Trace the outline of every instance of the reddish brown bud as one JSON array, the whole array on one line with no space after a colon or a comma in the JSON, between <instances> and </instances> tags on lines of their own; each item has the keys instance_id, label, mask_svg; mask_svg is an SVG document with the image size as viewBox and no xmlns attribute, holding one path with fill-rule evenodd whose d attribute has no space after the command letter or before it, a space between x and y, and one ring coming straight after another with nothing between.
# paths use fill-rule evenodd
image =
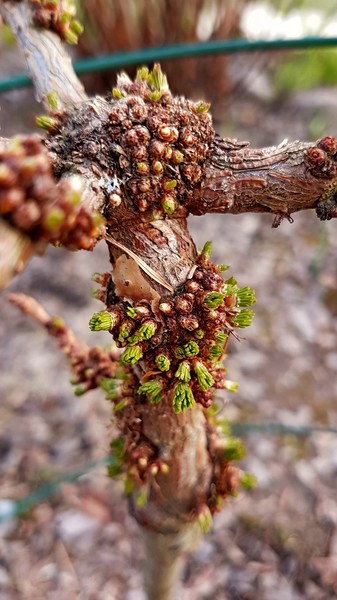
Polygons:
<instances>
[{"instance_id":1,"label":"reddish brown bud","mask_svg":"<svg viewBox=\"0 0 337 600\"><path fill-rule=\"evenodd\" d=\"M189 147L194 145L196 141L196 137L195 136L191 130L187 128L183 129L180 135L180 142L185 146Z\"/></svg>"},{"instance_id":2,"label":"reddish brown bud","mask_svg":"<svg viewBox=\"0 0 337 600\"><path fill-rule=\"evenodd\" d=\"M327 136L323 138L317 143L317 146L326 152L333 155L337 153L337 140L331 136Z\"/></svg>"},{"instance_id":3,"label":"reddish brown bud","mask_svg":"<svg viewBox=\"0 0 337 600\"><path fill-rule=\"evenodd\" d=\"M12 188L5 191L0 192L0 213L5 214L11 212L15 208L19 206L24 200L24 194L22 190L18 188Z\"/></svg>"},{"instance_id":4,"label":"reddish brown bud","mask_svg":"<svg viewBox=\"0 0 337 600\"><path fill-rule=\"evenodd\" d=\"M146 158L147 156L147 150L145 146L136 145L131 149L131 153L132 157L138 160L142 160Z\"/></svg>"},{"instance_id":5,"label":"reddish brown bud","mask_svg":"<svg viewBox=\"0 0 337 600\"><path fill-rule=\"evenodd\" d=\"M149 192L149 191L151 188L151 184L149 179L147 178L143 178L145 179L140 179L138 183L138 188L140 192L145 193Z\"/></svg>"},{"instance_id":6,"label":"reddish brown bud","mask_svg":"<svg viewBox=\"0 0 337 600\"><path fill-rule=\"evenodd\" d=\"M202 171L200 167L198 165L192 164L186 164L188 165L183 165L181 168L181 172L184 177L190 184L195 185L200 179L202 175Z\"/></svg>"},{"instance_id":7,"label":"reddish brown bud","mask_svg":"<svg viewBox=\"0 0 337 600\"><path fill-rule=\"evenodd\" d=\"M123 137L123 143L127 146L135 146L139 144L139 140L136 129L131 129L125 133Z\"/></svg>"},{"instance_id":8,"label":"reddish brown bud","mask_svg":"<svg viewBox=\"0 0 337 600\"><path fill-rule=\"evenodd\" d=\"M193 331L199 327L199 323L197 318L195 316L191 315L185 316L187 315L179 315L178 320L179 324L185 329L190 330L188 331Z\"/></svg>"},{"instance_id":9,"label":"reddish brown bud","mask_svg":"<svg viewBox=\"0 0 337 600\"><path fill-rule=\"evenodd\" d=\"M150 133L147 127L141 126L142 125L137 125L134 129L137 135L139 143L144 144L146 144L150 139Z\"/></svg>"},{"instance_id":10,"label":"reddish brown bud","mask_svg":"<svg viewBox=\"0 0 337 600\"><path fill-rule=\"evenodd\" d=\"M125 108L120 106L113 106L109 115L109 119L112 124L120 124L121 121L125 118L127 113L126 112Z\"/></svg>"},{"instance_id":11,"label":"reddish brown bud","mask_svg":"<svg viewBox=\"0 0 337 600\"><path fill-rule=\"evenodd\" d=\"M158 140L154 140L150 142L149 147L149 152L150 156L154 159L159 159L164 155L165 149L165 145L161 142Z\"/></svg>"},{"instance_id":12,"label":"reddish brown bud","mask_svg":"<svg viewBox=\"0 0 337 600\"><path fill-rule=\"evenodd\" d=\"M185 287L186 292L194 293L198 292L202 288L198 282L193 280L194 279L191 279L186 282L184 287Z\"/></svg>"},{"instance_id":13,"label":"reddish brown bud","mask_svg":"<svg viewBox=\"0 0 337 600\"><path fill-rule=\"evenodd\" d=\"M305 161L309 169L322 166L326 161L327 158L325 153L322 149L314 147L309 149L308 149Z\"/></svg>"},{"instance_id":14,"label":"reddish brown bud","mask_svg":"<svg viewBox=\"0 0 337 600\"><path fill-rule=\"evenodd\" d=\"M146 211L148 207L148 203L146 199L147 198L139 197L135 200L135 201L138 208L140 212L144 212Z\"/></svg>"},{"instance_id":15,"label":"reddish brown bud","mask_svg":"<svg viewBox=\"0 0 337 600\"><path fill-rule=\"evenodd\" d=\"M179 134L177 128L166 125L161 125L158 129L158 135L162 140L166 141L173 142L177 141Z\"/></svg>"},{"instance_id":16,"label":"reddish brown bud","mask_svg":"<svg viewBox=\"0 0 337 600\"><path fill-rule=\"evenodd\" d=\"M138 181L135 179L130 179L127 184L127 187L131 194L135 196L137 195L138 191Z\"/></svg>"},{"instance_id":17,"label":"reddish brown bud","mask_svg":"<svg viewBox=\"0 0 337 600\"><path fill-rule=\"evenodd\" d=\"M3 163L1 164L0 165L0 186L3 187L9 187L13 186L16 180L16 174L7 164Z\"/></svg>"},{"instance_id":18,"label":"reddish brown bud","mask_svg":"<svg viewBox=\"0 0 337 600\"><path fill-rule=\"evenodd\" d=\"M177 311L181 313L187 314L191 312L193 307L193 303L194 297L191 302L190 298L186 298L187 294L185 295L177 296L174 300L174 304Z\"/></svg>"},{"instance_id":19,"label":"reddish brown bud","mask_svg":"<svg viewBox=\"0 0 337 600\"><path fill-rule=\"evenodd\" d=\"M36 224L39 220L41 216L41 211L37 203L33 200L29 200L22 204L16 209L13 214L13 221L15 225L24 231L28 231L32 229Z\"/></svg>"},{"instance_id":20,"label":"reddish brown bud","mask_svg":"<svg viewBox=\"0 0 337 600\"><path fill-rule=\"evenodd\" d=\"M109 195L109 204L114 208L118 207L121 203L121 198L118 194L114 193Z\"/></svg>"}]
</instances>

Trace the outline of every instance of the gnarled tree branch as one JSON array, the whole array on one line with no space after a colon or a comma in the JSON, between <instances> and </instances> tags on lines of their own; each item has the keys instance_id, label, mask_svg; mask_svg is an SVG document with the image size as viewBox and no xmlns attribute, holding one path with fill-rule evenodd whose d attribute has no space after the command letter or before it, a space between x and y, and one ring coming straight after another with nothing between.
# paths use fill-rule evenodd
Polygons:
<instances>
[{"instance_id":1,"label":"gnarled tree branch","mask_svg":"<svg viewBox=\"0 0 337 600\"><path fill-rule=\"evenodd\" d=\"M115 414L122 444L121 465L130 493L132 511L144 533L148 554L147 588L149 599L171 598L173 581L180 567L181 556L195 545L199 525L204 526L238 486L239 473L231 464L233 449L226 455L226 440L221 439L207 410L211 405L216 389L226 389L226 375L221 363L234 328L247 326L251 319L250 305L256 300L250 288L239 289L234 279L223 282L221 268L211 263L209 243L199 255L187 229L187 213L264 211L275 214L275 224L299 210L315 207L321 219L336 216L335 197L337 185L337 142L328 136L314 145L301 143L283 144L277 148L253 150L247 144L215 137L206 105L172 97L165 78L157 65L151 74L142 69L134 83L124 76L120 78L111 98L88 100L71 76L65 80L62 71L64 56L57 51L51 62L38 47L50 38L41 31L35 38L28 23L29 3L3 2L5 17L13 27L29 57L37 46L46 77L39 81L36 58L32 59L41 97L55 90L66 109L54 114L45 143L53 169L54 183L75 173L87 182L85 205L104 213L113 272L98 276L101 287L97 296L104 302L106 310L93 316L90 322L93 330L108 329L122 350L121 366L126 376L120 385L121 401ZM67 331L40 312L39 321L66 343L73 341ZM33 233L53 242L54 221L47 218L37 223ZM72 246L76 229L64 238L63 220L58 230L59 238ZM25 211L32 187L24 182L22 197ZM20 223L16 206L6 215L10 223ZM12 166L3 172L5 199ZM91 369L80 369L82 382L93 375ZM112 381L117 371L114 365L104 376ZM63 81L58 83L53 72L55 63ZM50 208L42 193L41 211ZM25 301L13 298L17 304L27 308ZM36 200L40 201L42 189L36 189Z\"/></svg>"},{"instance_id":2,"label":"gnarled tree branch","mask_svg":"<svg viewBox=\"0 0 337 600\"><path fill-rule=\"evenodd\" d=\"M314 144L299 142L285 142L274 148L252 149L246 141L241 143L234 140L216 137L205 171L205 178L197 189L189 206L191 213L200 215L211 212L239 214L245 212L268 212L275 215L274 226L277 226L284 217L289 218L292 213L315 207L318 215L322 219L329 219L336 216L337 168L337 141L328 136Z\"/></svg>"}]
</instances>

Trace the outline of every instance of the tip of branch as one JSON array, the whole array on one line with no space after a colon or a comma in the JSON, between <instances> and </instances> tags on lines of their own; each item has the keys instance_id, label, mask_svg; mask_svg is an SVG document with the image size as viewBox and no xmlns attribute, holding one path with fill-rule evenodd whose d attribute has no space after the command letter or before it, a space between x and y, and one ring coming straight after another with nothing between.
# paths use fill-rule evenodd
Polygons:
<instances>
[{"instance_id":1,"label":"tip of branch","mask_svg":"<svg viewBox=\"0 0 337 600\"><path fill-rule=\"evenodd\" d=\"M50 317L43 307L32 297L22 293L12 293L7 296L8 301L15 306L24 314L31 317L40 324L45 326L50 321Z\"/></svg>"}]
</instances>

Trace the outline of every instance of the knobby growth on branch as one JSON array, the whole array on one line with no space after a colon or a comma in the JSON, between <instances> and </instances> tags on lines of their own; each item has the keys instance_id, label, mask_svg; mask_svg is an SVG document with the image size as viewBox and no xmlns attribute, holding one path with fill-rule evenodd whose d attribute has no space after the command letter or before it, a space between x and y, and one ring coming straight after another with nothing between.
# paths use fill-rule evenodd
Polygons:
<instances>
[{"instance_id":1,"label":"knobby growth on branch","mask_svg":"<svg viewBox=\"0 0 337 600\"><path fill-rule=\"evenodd\" d=\"M122 73L110 95L87 99L69 68L63 84L53 73L62 71L64 51L54 33L47 32L54 53L45 54L39 72L31 61L32 76L39 84L49 113L36 121L47 133L43 139L36 135L0 141L0 206L2 245L13 250L1 253L0 276L3 287L33 253L42 251L48 243L90 251L103 236L107 242L112 268L111 272L94 275L97 299L104 303L104 309L91 317L90 329L111 332L115 345L114 350L90 349L76 340L60 319L51 318L32 299L12 294L10 300L45 327L69 357L79 395L94 387L102 387L110 403L119 434L111 443L111 451L118 461L109 475L123 477L132 512L143 530L148 554L146 584L149 598L170 598L183 554L194 546L200 532L209 529L212 515L221 509L228 496L236 494L239 483L251 484L251 479L231 464L244 455L240 441L232 438L217 417L213 405L216 389L235 391L238 385L228 379L223 364L230 338L251 323L254 294L250 288L240 288L235 279L222 276L227 267L212 264L210 242L198 253L187 229L187 214L265 212L274 215L274 227L297 211L313 207L321 220L336 217L337 163L337 142L329 135L316 143L284 142L277 147L254 150L245 142L221 138L214 133L208 104L173 97L160 67L139 69L135 82ZM0 11L14 29L22 46L41 49L46 33L35 30L36 26L52 29L68 41L75 29L72 11L66 18L67 28L62 30L64 2L3 2Z\"/></svg>"}]
</instances>

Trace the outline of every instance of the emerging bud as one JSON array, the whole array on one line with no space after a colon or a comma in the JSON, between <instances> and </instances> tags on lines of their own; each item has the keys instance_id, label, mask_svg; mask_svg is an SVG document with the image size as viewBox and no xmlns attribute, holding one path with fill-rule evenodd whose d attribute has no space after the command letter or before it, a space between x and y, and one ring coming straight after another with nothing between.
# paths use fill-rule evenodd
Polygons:
<instances>
[{"instance_id":1,"label":"emerging bud","mask_svg":"<svg viewBox=\"0 0 337 600\"><path fill-rule=\"evenodd\" d=\"M248 309L246 309L239 311L241 312L237 314L233 320L234 326L241 328L243 328L251 325L252 324L252 320L254 316L254 312L253 311Z\"/></svg>"},{"instance_id":2,"label":"emerging bud","mask_svg":"<svg viewBox=\"0 0 337 600\"><path fill-rule=\"evenodd\" d=\"M149 84L153 90L162 92L168 90L169 88L166 75L162 72L161 67L157 62L153 68L151 72L148 73L147 80Z\"/></svg>"},{"instance_id":3,"label":"emerging bud","mask_svg":"<svg viewBox=\"0 0 337 600\"><path fill-rule=\"evenodd\" d=\"M215 337L215 341L219 343L219 344L223 344L226 340L228 337L228 335L220 331L217 331Z\"/></svg>"},{"instance_id":4,"label":"emerging bud","mask_svg":"<svg viewBox=\"0 0 337 600\"><path fill-rule=\"evenodd\" d=\"M190 372L190 366L188 362L184 361L179 364L179 365L177 370L175 374L175 377L186 383L190 382L191 377Z\"/></svg>"},{"instance_id":5,"label":"emerging bud","mask_svg":"<svg viewBox=\"0 0 337 600\"><path fill-rule=\"evenodd\" d=\"M172 159L174 164L181 164L184 160L184 154L178 150L174 150L172 155Z\"/></svg>"},{"instance_id":6,"label":"emerging bud","mask_svg":"<svg viewBox=\"0 0 337 600\"><path fill-rule=\"evenodd\" d=\"M176 202L173 196L169 194L165 194L162 199L162 207L164 211L167 215L169 215L173 214L176 208Z\"/></svg>"},{"instance_id":7,"label":"emerging bud","mask_svg":"<svg viewBox=\"0 0 337 600\"><path fill-rule=\"evenodd\" d=\"M195 401L194 400L193 392L192 391L187 383L178 383L174 389L173 404L173 408L175 413L179 413L193 406Z\"/></svg>"},{"instance_id":8,"label":"emerging bud","mask_svg":"<svg viewBox=\"0 0 337 600\"><path fill-rule=\"evenodd\" d=\"M247 286L243 288L242 288L237 291L238 305L241 307L248 307L255 303L256 301L255 294L253 289Z\"/></svg>"},{"instance_id":9,"label":"emerging bud","mask_svg":"<svg viewBox=\"0 0 337 600\"><path fill-rule=\"evenodd\" d=\"M237 438L232 437L227 439L224 447L224 457L228 462L236 460L240 460L246 455L246 450L242 441Z\"/></svg>"},{"instance_id":10,"label":"emerging bud","mask_svg":"<svg viewBox=\"0 0 337 600\"><path fill-rule=\"evenodd\" d=\"M109 401L113 401L115 400L117 396L117 392L116 387L117 389L116 379L108 378L102 378L99 384L101 388L105 391L106 395L106 399Z\"/></svg>"},{"instance_id":11,"label":"emerging bud","mask_svg":"<svg viewBox=\"0 0 337 600\"><path fill-rule=\"evenodd\" d=\"M210 531L212 524L212 516L209 508L205 503L202 508L199 512L197 516L197 520L202 533L206 534Z\"/></svg>"},{"instance_id":12,"label":"emerging bud","mask_svg":"<svg viewBox=\"0 0 337 600\"><path fill-rule=\"evenodd\" d=\"M204 245L202 249L200 254L205 257L209 257L208 258L211 256L212 248L212 243L211 241L207 241Z\"/></svg>"},{"instance_id":13,"label":"emerging bud","mask_svg":"<svg viewBox=\"0 0 337 600\"><path fill-rule=\"evenodd\" d=\"M204 298L203 302L207 307L208 308L212 310L217 308L223 304L224 296L224 295L218 292L208 292Z\"/></svg>"},{"instance_id":14,"label":"emerging bud","mask_svg":"<svg viewBox=\"0 0 337 600\"><path fill-rule=\"evenodd\" d=\"M130 335L131 331L133 327L131 323L127 322L123 322L119 330L119 332L118 341L122 342L127 339Z\"/></svg>"},{"instance_id":15,"label":"emerging bud","mask_svg":"<svg viewBox=\"0 0 337 600\"><path fill-rule=\"evenodd\" d=\"M57 128L57 122L56 120L44 115L43 115L36 117L35 121L37 125L37 126L50 132L56 132Z\"/></svg>"},{"instance_id":16,"label":"emerging bud","mask_svg":"<svg viewBox=\"0 0 337 600\"><path fill-rule=\"evenodd\" d=\"M250 490L250 489L254 489L256 487L257 481L256 477L252 474L247 472L243 472L240 477L240 484L242 488Z\"/></svg>"},{"instance_id":17,"label":"emerging bud","mask_svg":"<svg viewBox=\"0 0 337 600\"><path fill-rule=\"evenodd\" d=\"M189 357L196 356L199 352L199 347L196 341L190 341L183 346L184 354L187 358Z\"/></svg>"},{"instance_id":18,"label":"emerging bud","mask_svg":"<svg viewBox=\"0 0 337 600\"><path fill-rule=\"evenodd\" d=\"M122 364L135 364L144 355L140 346L131 346L133 347L128 347L126 348L121 356L121 360Z\"/></svg>"},{"instance_id":19,"label":"emerging bud","mask_svg":"<svg viewBox=\"0 0 337 600\"><path fill-rule=\"evenodd\" d=\"M151 338L152 338L156 331L157 327L155 321L152 321L148 320L150 321L145 321L137 332L140 339L147 340Z\"/></svg>"},{"instance_id":20,"label":"emerging bud","mask_svg":"<svg viewBox=\"0 0 337 600\"><path fill-rule=\"evenodd\" d=\"M175 179L171 179L173 180L167 180L163 185L164 190L167 191L174 189L177 185L177 180Z\"/></svg>"},{"instance_id":21,"label":"emerging bud","mask_svg":"<svg viewBox=\"0 0 337 600\"><path fill-rule=\"evenodd\" d=\"M202 362L198 361L199 362L196 362L194 366L194 370L197 376L198 382L202 390L205 391L214 385L214 380L204 364Z\"/></svg>"},{"instance_id":22,"label":"emerging bud","mask_svg":"<svg viewBox=\"0 0 337 600\"><path fill-rule=\"evenodd\" d=\"M212 345L209 352L209 355L212 361L213 360L218 358L222 355L223 351L223 347L219 345Z\"/></svg>"},{"instance_id":23,"label":"emerging bud","mask_svg":"<svg viewBox=\"0 0 337 600\"><path fill-rule=\"evenodd\" d=\"M163 171L163 165L160 161L156 160L158 161L153 161L152 166L152 171L156 174L158 175L162 173Z\"/></svg>"},{"instance_id":24,"label":"emerging bud","mask_svg":"<svg viewBox=\"0 0 337 600\"><path fill-rule=\"evenodd\" d=\"M160 354L156 357L155 361L159 369L163 372L165 372L169 370L170 368L170 361L164 354Z\"/></svg>"},{"instance_id":25,"label":"emerging bud","mask_svg":"<svg viewBox=\"0 0 337 600\"><path fill-rule=\"evenodd\" d=\"M89 322L89 327L91 331L111 330L115 325L117 320L115 315L106 311L102 311L94 314L91 318Z\"/></svg>"},{"instance_id":26,"label":"emerging bud","mask_svg":"<svg viewBox=\"0 0 337 600\"><path fill-rule=\"evenodd\" d=\"M237 382L230 380L226 380L225 383L225 389L229 391L234 393L238 391L239 385Z\"/></svg>"},{"instance_id":27,"label":"emerging bud","mask_svg":"<svg viewBox=\"0 0 337 600\"><path fill-rule=\"evenodd\" d=\"M203 101L199 101L195 103L194 108L194 109L197 114L202 114L208 112L210 108L210 103L207 103Z\"/></svg>"},{"instance_id":28,"label":"emerging bud","mask_svg":"<svg viewBox=\"0 0 337 600\"><path fill-rule=\"evenodd\" d=\"M150 380L139 387L137 391L138 394L146 394L152 404L156 404L160 402L161 398L162 388L161 384L158 381L154 380Z\"/></svg>"},{"instance_id":29,"label":"emerging bud","mask_svg":"<svg viewBox=\"0 0 337 600\"><path fill-rule=\"evenodd\" d=\"M57 110L58 106L58 97L57 93L53 91L54 92L49 92L47 95L47 102L50 108L54 110Z\"/></svg>"},{"instance_id":30,"label":"emerging bud","mask_svg":"<svg viewBox=\"0 0 337 600\"><path fill-rule=\"evenodd\" d=\"M124 96L124 92L121 89L117 88L113 88L112 90L112 94L115 99L120 99Z\"/></svg>"},{"instance_id":31,"label":"emerging bud","mask_svg":"<svg viewBox=\"0 0 337 600\"><path fill-rule=\"evenodd\" d=\"M71 45L76 45L78 42L78 35L73 31L70 28L64 32L64 38L67 43Z\"/></svg>"}]
</instances>

